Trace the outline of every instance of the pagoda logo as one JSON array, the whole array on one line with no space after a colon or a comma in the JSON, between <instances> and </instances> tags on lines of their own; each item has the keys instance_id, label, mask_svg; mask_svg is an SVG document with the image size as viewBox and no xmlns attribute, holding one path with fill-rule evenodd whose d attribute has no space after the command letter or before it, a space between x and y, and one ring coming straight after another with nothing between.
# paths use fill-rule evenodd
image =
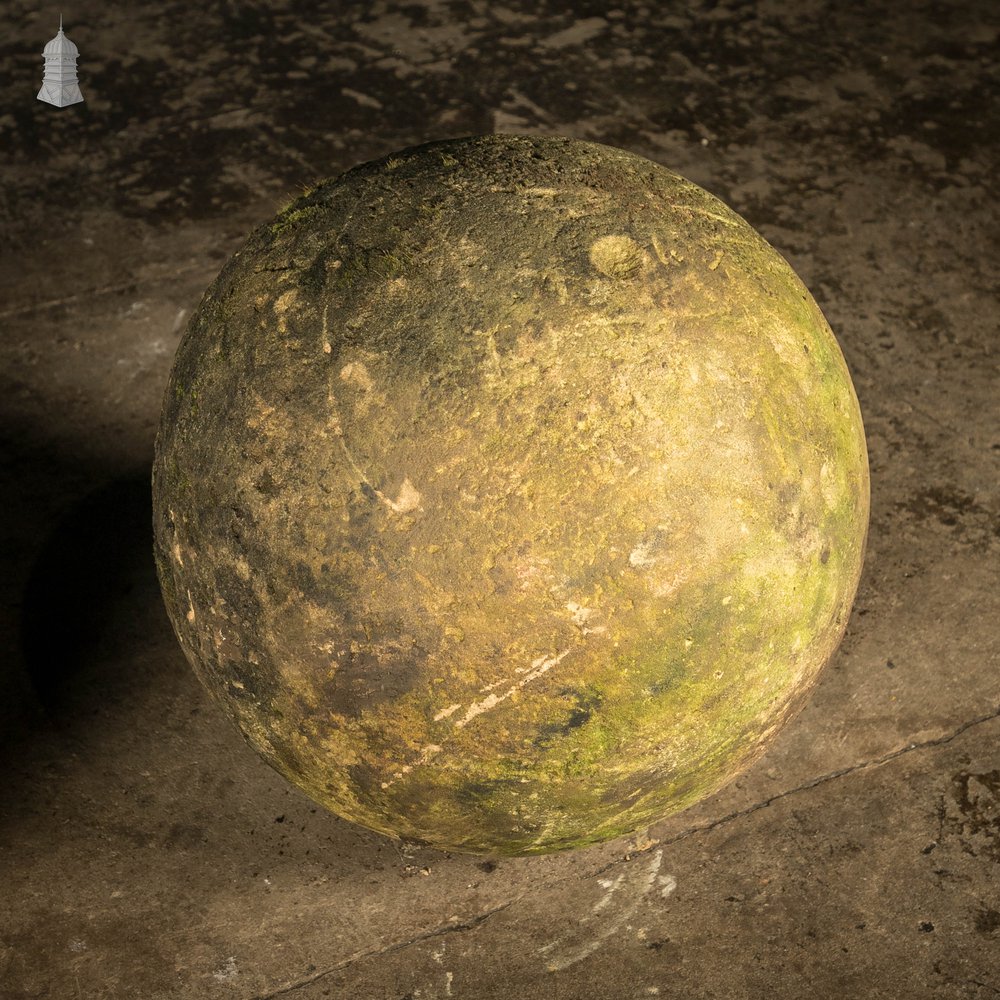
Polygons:
<instances>
[{"instance_id":1,"label":"pagoda logo","mask_svg":"<svg viewBox=\"0 0 1000 1000\"><path fill-rule=\"evenodd\" d=\"M45 62L43 84L36 98L60 108L85 101L78 85L76 62L79 54L77 46L64 34L61 15L58 34L45 45L43 55Z\"/></svg>"}]
</instances>

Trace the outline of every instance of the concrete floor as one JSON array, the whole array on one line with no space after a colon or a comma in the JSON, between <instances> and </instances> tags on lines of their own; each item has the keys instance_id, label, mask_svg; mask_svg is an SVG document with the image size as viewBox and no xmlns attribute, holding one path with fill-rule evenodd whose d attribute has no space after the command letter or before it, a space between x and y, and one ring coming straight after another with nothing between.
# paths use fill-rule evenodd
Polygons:
<instances>
[{"instance_id":1,"label":"concrete floor","mask_svg":"<svg viewBox=\"0 0 1000 1000\"><path fill-rule=\"evenodd\" d=\"M998 20L992 0L824 3L820 0L597 5L443 0L357 4L80 2L64 11L87 103L60 110L36 101L43 48L59 14L11 0L0 10L0 432L2 436L0 662L0 998L480 998L801 997L986 998L1000 996L1000 393L998 382ZM301 185L407 144L490 130L565 134L623 146L679 171L729 202L789 259L824 309L843 346L865 414L874 486L868 561L847 636L806 707L755 768L713 798L631 840L559 856L494 862L398 844L322 813L253 755L203 692L185 663L162 609L150 555L148 475L162 386L186 319L223 261Z\"/></svg>"}]
</instances>

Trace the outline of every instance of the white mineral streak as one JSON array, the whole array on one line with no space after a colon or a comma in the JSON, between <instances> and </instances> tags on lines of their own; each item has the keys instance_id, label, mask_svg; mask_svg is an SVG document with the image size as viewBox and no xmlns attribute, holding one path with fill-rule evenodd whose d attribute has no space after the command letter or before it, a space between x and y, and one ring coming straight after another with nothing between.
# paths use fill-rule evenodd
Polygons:
<instances>
[{"instance_id":1,"label":"white mineral streak","mask_svg":"<svg viewBox=\"0 0 1000 1000\"><path fill-rule=\"evenodd\" d=\"M455 724L456 728L462 728L478 715L493 708L508 698L527 684L545 673L560 662L572 650L569 648L551 657L540 656L533 662L530 670L526 673L513 685L501 694L491 694L484 699L471 705L462 718Z\"/></svg>"},{"instance_id":2,"label":"white mineral streak","mask_svg":"<svg viewBox=\"0 0 1000 1000\"><path fill-rule=\"evenodd\" d=\"M690 205L684 205L684 210L693 214L697 214L723 224L732 228L738 228L741 222L724 216L703 208Z\"/></svg>"},{"instance_id":3,"label":"white mineral streak","mask_svg":"<svg viewBox=\"0 0 1000 1000\"><path fill-rule=\"evenodd\" d=\"M454 723L455 729L464 728L471 720L506 700L517 691L549 670L560 662L572 650L569 648L551 657L541 656L533 661L530 668L521 668L525 673L518 681L501 694L492 694L470 706L463 717ZM430 744L422 748L417 758L412 764L404 765L394 773L392 779L381 783L381 788L385 790L416 767L427 763L444 749L442 745ZM440 721L453 715L461 708L461 703L455 703L439 711L434 717L434 721ZM501 682L490 686L495 687Z\"/></svg>"},{"instance_id":4,"label":"white mineral streak","mask_svg":"<svg viewBox=\"0 0 1000 1000\"><path fill-rule=\"evenodd\" d=\"M657 875L657 881L660 886L661 896L665 898L672 894L677 889L677 882L675 877L671 875Z\"/></svg>"},{"instance_id":5,"label":"white mineral streak","mask_svg":"<svg viewBox=\"0 0 1000 1000\"><path fill-rule=\"evenodd\" d=\"M573 929L541 947L538 953L551 956L546 967L549 972L560 971L584 959L598 949L604 941L622 929L634 916L642 903L658 885L662 896L667 897L677 888L674 876L659 874L663 850L657 850L646 865L640 869L635 879L627 870L614 879L600 879L598 884L605 892ZM603 912L621 900L621 908L609 917ZM581 943L572 943L569 939L582 933L589 936ZM596 928L596 933L589 937L591 928Z\"/></svg>"}]
</instances>

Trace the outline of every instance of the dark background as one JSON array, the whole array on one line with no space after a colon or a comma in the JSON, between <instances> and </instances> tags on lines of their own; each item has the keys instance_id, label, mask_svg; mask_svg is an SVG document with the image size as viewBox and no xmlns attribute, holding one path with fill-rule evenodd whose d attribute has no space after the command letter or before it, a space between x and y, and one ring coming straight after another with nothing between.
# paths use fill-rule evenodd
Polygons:
<instances>
[{"instance_id":1,"label":"dark background","mask_svg":"<svg viewBox=\"0 0 1000 1000\"><path fill-rule=\"evenodd\" d=\"M525 997L1000 997L1000 380L998 376L998 16L995 2L729 2L620 4L429 0L357 4L80 2L62 9L67 34L78 46L83 105L59 109L37 101L44 43L56 32L59 11L10 0L0 10L0 798L0 998ZM397 844L326 815L256 759L206 698L183 660L160 603L150 552L148 475L161 392L174 350L201 292L248 232L307 184L379 155L425 140L493 131L563 134L623 146L684 174L732 205L789 259L829 317L855 379L868 433L874 494L868 560L848 634L807 706L760 764L716 797L639 837L572 854L497 863Z\"/></svg>"}]
</instances>

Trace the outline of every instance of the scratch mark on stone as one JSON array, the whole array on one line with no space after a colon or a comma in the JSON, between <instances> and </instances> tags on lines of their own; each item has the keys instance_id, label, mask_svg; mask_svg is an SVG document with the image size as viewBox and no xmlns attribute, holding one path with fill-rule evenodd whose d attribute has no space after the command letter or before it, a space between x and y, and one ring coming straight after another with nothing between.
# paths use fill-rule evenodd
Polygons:
<instances>
[{"instance_id":1,"label":"scratch mark on stone","mask_svg":"<svg viewBox=\"0 0 1000 1000\"><path fill-rule=\"evenodd\" d=\"M472 704L467 710L464 716L455 723L455 729L461 729L477 716L503 702L529 683L545 673L560 662L572 649L568 648L552 657L540 656L533 661L530 668L524 668L527 672L514 684L501 694L490 694L486 698ZM442 745L430 744L422 748L417 759L410 764L404 765L394 773L390 780L382 782L380 787L384 790L389 788L397 781L417 767L427 763L444 749ZM434 718L436 722L455 714L461 707L461 703L452 705L438 713Z\"/></svg>"},{"instance_id":2,"label":"scratch mark on stone","mask_svg":"<svg viewBox=\"0 0 1000 1000\"><path fill-rule=\"evenodd\" d=\"M462 728L477 716L501 703L533 680L542 675L560 662L572 650L569 648L552 657L539 657L533 662L529 671L517 682L501 694L491 694L484 699L471 705L464 715L456 724L456 728Z\"/></svg>"},{"instance_id":3,"label":"scratch mark on stone","mask_svg":"<svg viewBox=\"0 0 1000 1000\"><path fill-rule=\"evenodd\" d=\"M599 879L597 883L607 890L603 897L591 908L591 914L597 914L606 908L623 882L625 877L624 871L617 879Z\"/></svg>"},{"instance_id":4,"label":"scratch mark on stone","mask_svg":"<svg viewBox=\"0 0 1000 1000\"><path fill-rule=\"evenodd\" d=\"M691 205L676 206L694 215L700 215L718 222L732 228L738 228L740 223L705 209L696 207Z\"/></svg>"},{"instance_id":5,"label":"scratch mark on stone","mask_svg":"<svg viewBox=\"0 0 1000 1000\"><path fill-rule=\"evenodd\" d=\"M338 972L342 971L362 961L395 953L425 941L430 940L449 934L466 932L474 929L496 914L504 911L523 900L523 895L517 895L509 900L466 920L458 920L451 918L447 923L436 926L406 939L378 948L362 950L327 968L316 972L309 976L277 987L269 992L254 995L250 1000L274 1000L278 997L287 996Z\"/></svg>"},{"instance_id":6,"label":"scratch mark on stone","mask_svg":"<svg viewBox=\"0 0 1000 1000\"><path fill-rule=\"evenodd\" d=\"M274 303L274 310L277 320L279 332L283 335L288 334L288 325L287 314L296 304L298 293L295 289L290 289L279 296Z\"/></svg>"},{"instance_id":7,"label":"scratch mark on stone","mask_svg":"<svg viewBox=\"0 0 1000 1000\"><path fill-rule=\"evenodd\" d=\"M546 967L549 972L560 971L583 960L599 948L607 939L621 930L635 914L641 904L657 886L664 898L676 889L676 878L659 874L663 850L656 850L637 879L629 879L630 872L623 872L613 879L599 879L598 884L606 891L572 931L562 935L540 948L539 954L553 954ZM587 934L592 924L599 927L596 933L581 943L565 946L569 937L582 929ZM609 919L603 914L617 899L625 899L621 909Z\"/></svg>"}]
</instances>

